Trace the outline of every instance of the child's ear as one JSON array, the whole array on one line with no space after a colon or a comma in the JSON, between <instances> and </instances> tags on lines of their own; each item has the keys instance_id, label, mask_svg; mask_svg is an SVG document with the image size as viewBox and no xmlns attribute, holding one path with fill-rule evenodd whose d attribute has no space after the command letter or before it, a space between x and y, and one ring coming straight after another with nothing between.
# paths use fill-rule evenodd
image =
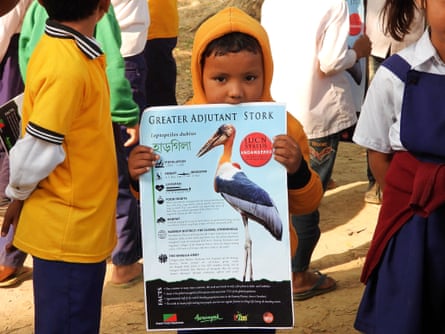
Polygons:
<instances>
[{"instance_id":1,"label":"child's ear","mask_svg":"<svg viewBox=\"0 0 445 334\"><path fill-rule=\"evenodd\" d=\"M99 7L98 5L99 10L103 11L103 13L109 12L108 11L110 6L111 0L99 0Z\"/></svg>"}]
</instances>

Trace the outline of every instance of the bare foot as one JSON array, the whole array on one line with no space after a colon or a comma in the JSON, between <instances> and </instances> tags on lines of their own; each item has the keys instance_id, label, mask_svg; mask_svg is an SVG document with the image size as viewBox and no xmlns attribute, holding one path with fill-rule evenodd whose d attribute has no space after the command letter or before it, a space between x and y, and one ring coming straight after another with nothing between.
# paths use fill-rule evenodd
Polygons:
<instances>
[{"instance_id":1,"label":"bare foot","mask_svg":"<svg viewBox=\"0 0 445 334\"><path fill-rule=\"evenodd\" d=\"M7 278L13 274L17 271L17 268L13 267L4 266L0 265L0 282L5 280Z\"/></svg>"},{"instance_id":2,"label":"bare foot","mask_svg":"<svg viewBox=\"0 0 445 334\"><path fill-rule=\"evenodd\" d=\"M120 284L127 283L134 279L138 277L142 274L142 264L138 262L137 262L130 265L113 265L112 275L111 278L111 282L114 284Z\"/></svg>"},{"instance_id":3,"label":"bare foot","mask_svg":"<svg viewBox=\"0 0 445 334\"><path fill-rule=\"evenodd\" d=\"M302 272L296 272L292 273L293 289L294 293L299 293L307 291L312 288L313 288L315 284L319 281L320 275L315 272L307 271ZM334 279L328 276L327 276L321 284L316 288L322 290L328 290L335 287L336 283Z\"/></svg>"}]
</instances>

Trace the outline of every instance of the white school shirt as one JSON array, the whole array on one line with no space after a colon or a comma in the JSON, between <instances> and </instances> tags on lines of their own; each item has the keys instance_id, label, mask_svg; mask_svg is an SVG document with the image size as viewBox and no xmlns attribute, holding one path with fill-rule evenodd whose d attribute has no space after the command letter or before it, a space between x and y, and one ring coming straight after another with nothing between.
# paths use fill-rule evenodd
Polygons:
<instances>
[{"instance_id":1,"label":"white school shirt","mask_svg":"<svg viewBox=\"0 0 445 334\"><path fill-rule=\"evenodd\" d=\"M374 78L371 83L366 96L353 138L353 141L359 145L378 152L389 154L395 151L406 150L401 143L400 138L400 122L403 94L405 85L395 74L383 66L380 66L376 73ZM422 72L445 75L445 64L440 58L430 40L428 29L416 43L412 44L398 53L403 58L410 64L412 69Z\"/></svg>"},{"instance_id":2,"label":"white school shirt","mask_svg":"<svg viewBox=\"0 0 445 334\"><path fill-rule=\"evenodd\" d=\"M33 0L20 0L14 8L9 12L0 18L0 61L3 59L9 46L10 40L13 35L20 32L23 20L27 9L32 1Z\"/></svg>"},{"instance_id":3,"label":"white school shirt","mask_svg":"<svg viewBox=\"0 0 445 334\"><path fill-rule=\"evenodd\" d=\"M274 74L271 89L273 98L277 101L286 103L288 111L301 122L309 139L325 137L339 132L355 124L357 119L355 107L350 85L345 70L353 66L357 59L356 52L348 48L347 41L349 33L349 15L346 0L316 0L306 1L303 7L300 1L290 0L265 0L262 7L262 17L261 21L269 36L274 64Z\"/></svg>"},{"instance_id":4,"label":"white school shirt","mask_svg":"<svg viewBox=\"0 0 445 334\"><path fill-rule=\"evenodd\" d=\"M130 57L139 54L144 50L147 39L147 34L150 22L148 5L147 0L111 0L115 13L116 18L119 24L121 31L122 42L120 50L123 57Z\"/></svg>"}]
</instances>

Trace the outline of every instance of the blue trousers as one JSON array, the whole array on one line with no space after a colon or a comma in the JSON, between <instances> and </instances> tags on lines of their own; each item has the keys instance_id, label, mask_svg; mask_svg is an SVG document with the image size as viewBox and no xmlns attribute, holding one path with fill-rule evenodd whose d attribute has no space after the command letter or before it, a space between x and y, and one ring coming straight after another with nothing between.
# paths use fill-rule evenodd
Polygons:
<instances>
[{"instance_id":1,"label":"blue trousers","mask_svg":"<svg viewBox=\"0 0 445 334\"><path fill-rule=\"evenodd\" d=\"M142 256L142 248L141 229L139 203L130 191L130 179L128 171L128 165L126 152L123 146L123 142L120 133L120 127L115 126L115 139L118 168L118 176L119 186L116 213L116 226L118 239L117 244L112 253L111 260L114 265L129 265L138 261Z\"/></svg>"},{"instance_id":2,"label":"blue trousers","mask_svg":"<svg viewBox=\"0 0 445 334\"><path fill-rule=\"evenodd\" d=\"M305 215L292 215L291 219L298 236L298 244L296 253L292 260L292 272L301 272L305 271L309 268L311 257L320 236L320 232L319 223L320 219L318 210ZM326 137L309 140L310 152L310 162L312 169L318 173L321 179L324 191L326 190L328 182L331 177L335 161L340 139L340 132Z\"/></svg>"},{"instance_id":3,"label":"blue trousers","mask_svg":"<svg viewBox=\"0 0 445 334\"><path fill-rule=\"evenodd\" d=\"M35 319L35 334L92 334L99 333L101 314L102 291L106 268L106 261L90 264L71 263L43 260L33 257L33 276Z\"/></svg>"},{"instance_id":4,"label":"blue trousers","mask_svg":"<svg viewBox=\"0 0 445 334\"><path fill-rule=\"evenodd\" d=\"M115 138L119 175L119 194L117 204L117 217L116 215L118 242L112 253L112 262L116 265L127 265L137 262L142 256L142 251L141 228L139 204L130 191L130 178L128 172L128 154L133 147L124 148L123 145L128 138L125 127L121 125L119 130L115 132ZM145 88L146 66L143 53L124 58L125 64L125 75L131 86L133 98L136 103L142 112L146 104Z\"/></svg>"},{"instance_id":5,"label":"blue trousers","mask_svg":"<svg viewBox=\"0 0 445 334\"><path fill-rule=\"evenodd\" d=\"M176 88L177 66L172 52L177 43L177 38L160 38L148 40L144 52L147 68L146 91L147 105L151 106L177 105L176 94Z\"/></svg>"},{"instance_id":6,"label":"blue trousers","mask_svg":"<svg viewBox=\"0 0 445 334\"><path fill-rule=\"evenodd\" d=\"M132 91L133 98L136 103L139 106L141 113L147 105L147 100L145 87L146 87L147 70L147 66L144 54L142 51L141 53L136 55L124 58L125 66L125 76L130 83Z\"/></svg>"},{"instance_id":7,"label":"blue trousers","mask_svg":"<svg viewBox=\"0 0 445 334\"><path fill-rule=\"evenodd\" d=\"M140 111L140 118L142 115L142 113L147 106L146 87L147 67L144 53L142 52L136 55L124 58L125 64L125 76L129 82L131 87L133 99L139 107ZM129 137L126 131L128 129L124 126L121 126L122 145L127 141ZM125 148L124 149L127 159L130 152L138 143L138 142L133 145Z\"/></svg>"}]
</instances>

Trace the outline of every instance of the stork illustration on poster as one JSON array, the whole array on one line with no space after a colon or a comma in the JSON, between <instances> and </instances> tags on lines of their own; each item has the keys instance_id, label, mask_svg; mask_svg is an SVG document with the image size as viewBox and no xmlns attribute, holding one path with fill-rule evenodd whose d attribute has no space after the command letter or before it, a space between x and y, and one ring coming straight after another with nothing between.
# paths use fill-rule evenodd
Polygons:
<instances>
[{"instance_id":1,"label":"stork illustration on poster","mask_svg":"<svg viewBox=\"0 0 445 334\"><path fill-rule=\"evenodd\" d=\"M361 58L352 68L348 69L349 77L351 83L356 111L360 111L364 98L366 86L366 58ZM348 39L348 44L351 48L356 39L365 32L365 23L364 25L365 11L364 0L346 0L349 9L350 31Z\"/></svg>"},{"instance_id":2,"label":"stork illustration on poster","mask_svg":"<svg viewBox=\"0 0 445 334\"><path fill-rule=\"evenodd\" d=\"M293 306L291 288L290 252L286 169L273 158L272 142L275 135L286 133L286 109L284 104L264 102L235 105L195 105L148 108L143 114L141 121L141 144L152 147L161 157L157 165L140 178L145 292L148 329L265 327L274 328L290 328L293 324Z\"/></svg>"}]
</instances>

